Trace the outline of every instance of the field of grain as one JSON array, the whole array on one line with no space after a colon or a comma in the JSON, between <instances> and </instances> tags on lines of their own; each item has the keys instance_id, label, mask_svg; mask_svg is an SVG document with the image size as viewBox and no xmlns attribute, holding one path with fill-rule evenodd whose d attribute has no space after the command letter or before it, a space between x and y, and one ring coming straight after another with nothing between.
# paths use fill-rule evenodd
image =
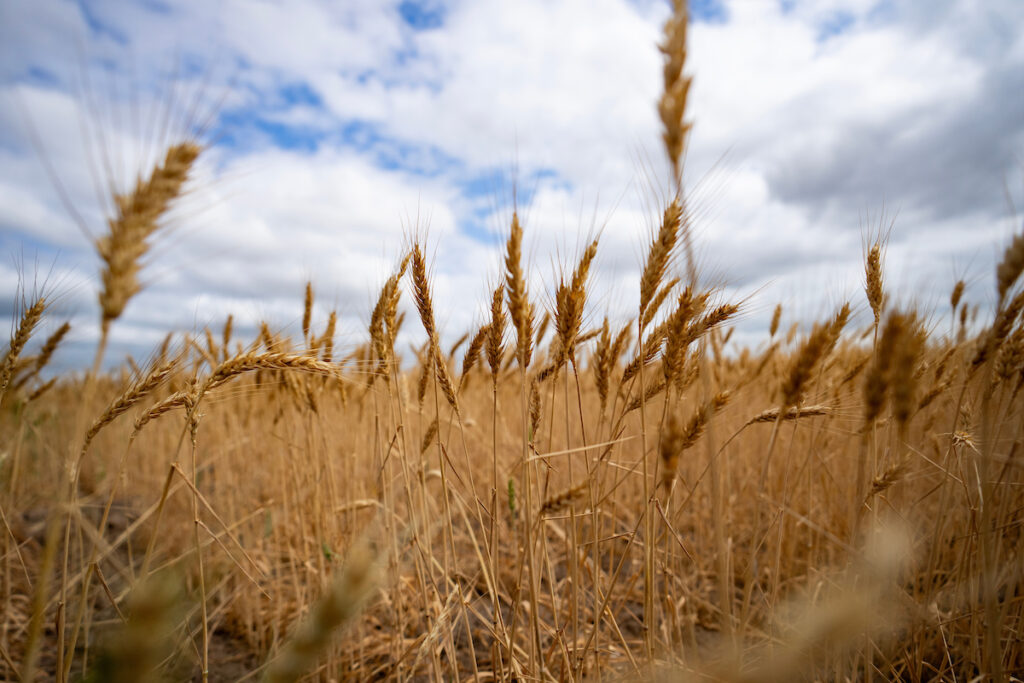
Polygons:
<instances>
[{"instance_id":1,"label":"field of grain","mask_svg":"<svg viewBox=\"0 0 1024 683\"><path fill-rule=\"evenodd\" d=\"M413 236L383 283L361 345L336 347L336 315L314 323L315 284L296 297L302 337L293 339L267 320L257 339L235 337L231 321L196 336L170 335L146 362L103 373L106 338L139 288L140 264L203 147L193 140L177 143L122 196L97 249L103 264L98 307L101 335L92 372L51 377L46 366L68 328L41 339L35 332L49 312L53 292L26 287L16 295L19 318L0 368L0 510L3 514L0 676L7 680L435 680L729 680L1020 680L1024 675L1024 557L1022 550L1024 387L1024 233L1006 244L993 278L996 306L970 326L963 281L950 282L949 309L928 314L905 305L884 279L885 239L870 239L864 254L864 294L806 330L791 324L781 303L758 344L740 349L730 335L745 306L701 284L682 179L688 124L685 7L680 2L664 36L663 140L675 187L642 247L643 265L634 318L609 321L588 299L588 276L601 240L585 245L546 292L533 291L523 244L530 227L511 211L500 281L488 294L489 317L453 344L443 344L436 320L447 304L433 297L427 249ZM395 346L403 326L421 340L414 353ZM402 315L401 297L414 303L415 317ZM868 312L869 326L854 326L857 309Z\"/></svg>"}]
</instances>

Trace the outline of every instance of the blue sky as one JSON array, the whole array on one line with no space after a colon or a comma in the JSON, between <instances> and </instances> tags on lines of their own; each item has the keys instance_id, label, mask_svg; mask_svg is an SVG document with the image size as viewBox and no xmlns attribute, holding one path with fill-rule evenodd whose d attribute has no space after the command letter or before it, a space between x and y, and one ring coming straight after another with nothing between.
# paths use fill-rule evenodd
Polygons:
<instances>
[{"instance_id":1,"label":"blue sky","mask_svg":"<svg viewBox=\"0 0 1024 683\"><path fill-rule=\"evenodd\" d=\"M59 297L49 325L71 318L75 330L61 363L70 368L89 356L96 336L98 265L89 241L103 231L111 187L123 190L176 138L195 134L207 147L188 195L169 217L167 235L154 246L143 275L146 286L115 326L110 360L146 355L168 330L190 334L233 314L242 335L262 321L296 332L304 283L313 280L321 319L334 307L341 316L342 343L362 340L370 305L410 234L427 238L444 334L454 339L482 318L488 285L496 280L514 192L526 224L537 301L546 306L560 264L572 261L589 235L602 231L589 319L622 318L635 307L640 255L667 183L654 104L659 93L660 59L655 45L669 6L660 0L316 2L41 0L0 6L0 250L0 280L11 301L25 270L45 268ZM940 316L953 281L964 276L972 302L990 304L993 260L1019 222L1009 204L1024 203L1024 11L1018 2L936 2L695 0L688 70L695 77L690 109L695 124L687 169L704 280L746 304L737 340L761 342L774 304L781 301L791 322L821 316L842 300L862 301L860 265L865 235L893 221L887 275L894 291ZM43 160L50 166L84 226L64 207ZM419 339L411 324L405 342Z\"/></svg>"}]
</instances>

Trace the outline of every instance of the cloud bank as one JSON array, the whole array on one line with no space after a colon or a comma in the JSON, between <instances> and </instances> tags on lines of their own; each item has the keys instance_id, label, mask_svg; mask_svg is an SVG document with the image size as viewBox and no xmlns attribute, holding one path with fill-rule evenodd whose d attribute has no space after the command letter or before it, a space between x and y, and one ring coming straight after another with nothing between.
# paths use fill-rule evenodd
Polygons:
<instances>
[{"instance_id":1,"label":"cloud bank","mask_svg":"<svg viewBox=\"0 0 1024 683\"><path fill-rule=\"evenodd\" d=\"M90 241L103 232L111 188L125 190L176 136L196 133L208 147L187 198L176 209L143 274L147 286L115 325L110 359L146 355L167 331L191 332L234 315L241 334L252 334L260 320L297 332L304 282L315 283L320 318L338 309L342 343L361 341L373 299L411 235L428 240L443 333L454 339L482 317L489 284L498 279L501 244L515 196L526 226L538 300L547 304L560 266L572 262L588 236L602 234L589 319L626 317L636 305L640 259L667 182L655 109L660 83L659 33L669 6L652 0L560 0L340 3L307 0L209 3L41 0L0 6L0 247L13 256L0 265L8 320L19 279L47 273L57 297L53 325L71 317L75 330L60 363L81 368L96 341L98 266ZM1001 246L1020 222L1010 204L1024 200L1024 13L1014 0L986 3L847 0L764 2L694 2L688 70L694 77L690 111L695 124L687 167L703 274L745 304L739 339L761 342L774 304L781 300L791 321L820 315L845 298L861 302L861 258L865 237L893 222L887 275L892 291L941 315L954 279L968 279L968 299L990 304L993 264ZM410 323L406 341L419 339Z\"/></svg>"}]
</instances>

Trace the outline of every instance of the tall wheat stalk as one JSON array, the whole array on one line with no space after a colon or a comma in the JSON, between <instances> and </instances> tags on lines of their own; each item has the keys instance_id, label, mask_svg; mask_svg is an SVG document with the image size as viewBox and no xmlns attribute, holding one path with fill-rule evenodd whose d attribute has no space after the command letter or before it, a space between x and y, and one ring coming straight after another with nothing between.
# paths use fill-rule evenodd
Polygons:
<instances>
[{"instance_id":1,"label":"tall wheat stalk","mask_svg":"<svg viewBox=\"0 0 1024 683\"><path fill-rule=\"evenodd\" d=\"M522 486L524 501L523 541L529 586L528 597L530 603L531 637L531 668L535 671L541 671L543 655L540 638L538 570L535 556L534 529L534 468L529 459L530 425L527 395L527 373L533 355L534 311L529 298L526 278L522 266L522 251L523 231L517 215L514 211L505 253L505 288L509 317L516 334L515 358L518 362L520 378L520 399L522 426L521 458Z\"/></svg>"},{"instance_id":2,"label":"tall wheat stalk","mask_svg":"<svg viewBox=\"0 0 1024 683\"><path fill-rule=\"evenodd\" d=\"M160 229L160 221L175 199L180 196L191 169L202 148L193 142L183 142L169 147L162 163L153 168L148 178L139 178L132 192L113 196L117 212L108 222L108 233L95 241L95 246L103 264L101 276L103 286L99 294L101 313L101 334L93 365L93 374L98 374L106 347L111 323L121 316L127 304L142 288L138 278L143 258L149 250L151 237Z\"/></svg>"}]
</instances>

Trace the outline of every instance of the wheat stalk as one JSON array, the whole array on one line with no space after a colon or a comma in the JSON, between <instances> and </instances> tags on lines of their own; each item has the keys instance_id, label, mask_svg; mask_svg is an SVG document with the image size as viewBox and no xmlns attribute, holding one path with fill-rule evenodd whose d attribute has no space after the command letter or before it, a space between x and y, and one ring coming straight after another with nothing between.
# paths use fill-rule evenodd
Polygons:
<instances>
[{"instance_id":1,"label":"wheat stalk","mask_svg":"<svg viewBox=\"0 0 1024 683\"><path fill-rule=\"evenodd\" d=\"M457 415L460 411L457 397L447 364L442 356L438 342L437 332L433 310L433 306L426 269L426 264L421 247L418 243L413 246L411 263L412 263L411 273L413 281L415 303L428 338L428 351L433 357L435 376L446 399Z\"/></svg>"}]
</instances>

